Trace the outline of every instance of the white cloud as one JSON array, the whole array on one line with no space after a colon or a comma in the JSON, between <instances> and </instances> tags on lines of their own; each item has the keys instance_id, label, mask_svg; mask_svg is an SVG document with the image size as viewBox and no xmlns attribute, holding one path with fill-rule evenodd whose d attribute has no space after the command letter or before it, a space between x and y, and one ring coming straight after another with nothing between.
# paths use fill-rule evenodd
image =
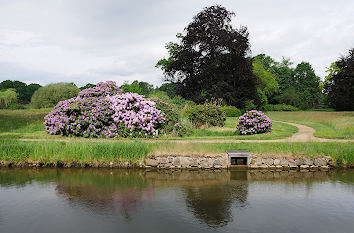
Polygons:
<instances>
[{"instance_id":1,"label":"white cloud","mask_svg":"<svg viewBox=\"0 0 354 233\"><path fill-rule=\"evenodd\" d=\"M172 1L157 0L153 1L81 0L1 0L0 17L0 80L13 79L44 84L61 81L74 82L80 85L90 82L94 83L99 81L114 80L121 83L125 80L131 81L136 79L158 84L162 81L162 72L154 67L157 60L166 55L164 47L165 43L175 39L176 33L181 31L203 7L218 3L237 14L233 20L234 26L245 25L249 28L252 54L265 53L277 59L283 56L290 57L296 62L307 61L311 63L319 76L324 76L325 67L354 45L354 2L343 0L332 1L302 0L292 2L279 0L267 1L233 1L229 0L197 1L186 0Z\"/></svg>"}]
</instances>

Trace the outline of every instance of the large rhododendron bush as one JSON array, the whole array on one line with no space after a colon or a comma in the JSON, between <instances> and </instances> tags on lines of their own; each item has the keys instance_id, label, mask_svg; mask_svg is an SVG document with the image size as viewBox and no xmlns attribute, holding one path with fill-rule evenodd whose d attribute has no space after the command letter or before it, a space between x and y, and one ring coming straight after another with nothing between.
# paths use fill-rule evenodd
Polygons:
<instances>
[{"instance_id":1,"label":"large rhododendron bush","mask_svg":"<svg viewBox=\"0 0 354 233\"><path fill-rule=\"evenodd\" d=\"M87 137L141 137L158 136L159 130L164 127L165 117L165 113L158 109L155 102L135 93L121 93L121 91L115 82L102 82L97 84L94 88L89 88L82 91L75 97L58 103L53 111L48 114L45 118L45 130L50 134L57 135Z\"/></svg>"}]
</instances>

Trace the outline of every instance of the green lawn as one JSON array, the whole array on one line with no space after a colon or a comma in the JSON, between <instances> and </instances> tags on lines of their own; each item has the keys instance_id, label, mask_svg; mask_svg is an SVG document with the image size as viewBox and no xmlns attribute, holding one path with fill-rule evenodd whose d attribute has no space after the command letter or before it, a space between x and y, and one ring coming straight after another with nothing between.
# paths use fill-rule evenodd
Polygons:
<instances>
[{"instance_id":1,"label":"green lawn","mask_svg":"<svg viewBox=\"0 0 354 233\"><path fill-rule=\"evenodd\" d=\"M15 139L22 138L45 139L54 139L67 138L61 136L49 135L44 131L43 118L51 109L36 110L31 109L27 110L0 110L0 139ZM172 137L168 135L162 135L157 139L180 140L207 139L235 139L239 140L256 139L266 140L286 138L299 130L294 126L277 122L273 122L273 131L268 133L255 135L239 135L236 129L237 119L236 117L227 117L224 127L215 127L204 129L192 129L190 135L183 137Z\"/></svg>"},{"instance_id":2,"label":"green lawn","mask_svg":"<svg viewBox=\"0 0 354 233\"><path fill-rule=\"evenodd\" d=\"M316 130L315 136L317 137L337 139L354 139L354 112L328 112L306 111L301 111L297 112L269 112L265 113L272 119L275 120L292 122L306 125L311 127Z\"/></svg>"}]
</instances>

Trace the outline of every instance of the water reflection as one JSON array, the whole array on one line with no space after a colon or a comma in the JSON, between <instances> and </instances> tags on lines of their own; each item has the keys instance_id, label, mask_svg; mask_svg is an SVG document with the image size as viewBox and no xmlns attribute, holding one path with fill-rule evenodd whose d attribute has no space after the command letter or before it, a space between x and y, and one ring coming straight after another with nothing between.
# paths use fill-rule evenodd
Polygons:
<instances>
[{"instance_id":1,"label":"water reflection","mask_svg":"<svg viewBox=\"0 0 354 233\"><path fill-rule=\"evenodd\" d=\"M285 171L281 172L265 171L234 171L226 170L218 171L198 170L184 171L178 170L174 171L154 170L150 171L140 170L115 170L93 169L0 169L0 188L21 188L36 183L44 185L54 185L57 197L66 202L73 208L78 207L86 211L102 215L122 216L127 222L143 209L144 205L151 205L157 198L157 192L171 188L176 188L182 192L185 208L200 224L215 228L224 227L237 220L234 212L234 208L246 210L250 207L249 201L250 185L259 182L265 182L291 184L305 184L309 191L314 184L326 181L339 181L348 185L353 190L354 176L354 170L340 170L305 172ZM0 225L2 220L0 215Z\"/></svg>"}]
</instances>

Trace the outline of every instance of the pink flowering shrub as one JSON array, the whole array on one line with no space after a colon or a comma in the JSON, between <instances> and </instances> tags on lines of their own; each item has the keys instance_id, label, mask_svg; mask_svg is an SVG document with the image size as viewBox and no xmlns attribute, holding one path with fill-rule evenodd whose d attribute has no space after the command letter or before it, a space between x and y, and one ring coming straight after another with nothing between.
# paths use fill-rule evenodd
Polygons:
<instances>
[{"instance_id":1,"label":"pink flowering shrub","mask_svg":"<svg viewBox=\"0 0 354 233\"><path fill-rule=\"evenodd\" d=\"M255 110L251 110L239 117L237 126L236 127L240 132L240 134L245 135L259 134L262 133L267 132L272 130L272 124L271 119L262 112L260 111Z\"/></svg>"},{"instance_id":2,"label":"pink flowering shrub","mask_svg":"<svg viewBox=\"0 0 354 233\"><path fill-rule=\"evenodd\" d=\"M155 108L155 103L137 94L129 93L122 94L118 86L113 82L107 82L103 83L98 83L96 87L86 89L80 92L78 96L58 103L54 110L45 117L45 129L49 134L69 136L90 137L136 137L157 136L159 130L164 122L164 114L159 110Z\"/></svg>"},{"instance_id":3,"label":"pink flowering shrub","mask_svg":"<svg viewBox=\"0 0 354 233\"><path fill-rule=\"evenodd\" d=\"M160 128L165 121L165 114L159 110L155 107L156 103L152 101L146 99L142 96L138 94L134 93L125 93L123 94L117 95L110 97L109 95L106 99L111 102L111 109L113 109L114 113L112 117L116 124L123 124L129 131L129 135L134 137L141 136L150 136L148 135L158 136L158 128Z\"/></svg>"}]
</instances>

